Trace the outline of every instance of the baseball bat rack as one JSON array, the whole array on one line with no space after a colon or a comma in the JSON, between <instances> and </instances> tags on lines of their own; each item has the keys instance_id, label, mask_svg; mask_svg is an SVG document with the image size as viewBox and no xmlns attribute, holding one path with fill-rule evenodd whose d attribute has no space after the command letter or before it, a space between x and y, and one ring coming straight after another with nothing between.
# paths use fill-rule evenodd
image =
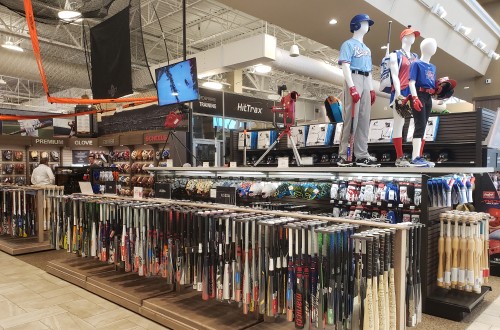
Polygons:
<instances>
[{"instance_id":1,"label":"baseball bat rack","mask_svg":"<svg viewBox=\"0 0 500 330\"><path fill-rule=\"evenodd\" d=\"M28 186L21 186L8 184L0 186L0 209L2 210L0 234L0 250L12 255L17 255L48 250L52 249L48 239L48 233L44 225L44 221L48 216L45 201L45 195L60 188L56 186L46 186L42 187Z\"/></svg>"}]
</instances>

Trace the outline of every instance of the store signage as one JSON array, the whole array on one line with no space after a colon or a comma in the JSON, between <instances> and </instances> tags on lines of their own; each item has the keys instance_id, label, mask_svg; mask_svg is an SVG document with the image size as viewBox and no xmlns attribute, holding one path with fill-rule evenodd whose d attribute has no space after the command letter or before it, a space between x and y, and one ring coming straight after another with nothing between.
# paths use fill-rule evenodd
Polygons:
<instances>
[{"instance_id":1,"label":"store signage","mask_svg":"<svg viewBox=\"0 0 500 330\"><path fill-rule=\"evenodd\" d=\"M273 122L274 116L272 109L274 102L269 100L255 98L237 94L228 93L224 93L224 113L225 117L240 119L245 119L255 121Z\"/></svg>"},{"instance_id":2,"label":"store signage","mask_svg":"<svg viewBox=\"0 0 500 330\"><path fill-rule=\"evenodd\" d=\"M103 139L101 143L104 146L113 146L118 142L115 142L115 138L105 138L107 139Z\"/></svg>"},{"instance_id":3,"label":"store signage","mask_svg":"<svg viewBox=\"0 0 500 330\"><path fill-rule=\"evenodd\" d=\"M234 205L236 205L236 188L234 187L227 187L217 186L216 189L216 203Z\"/></svg>"},{"instance_id":4,"label":"store signage","mask_svg":"<svg viewBox=\"0 0 500 330\"><path fill-rule=\"evenodd\" d=\"M72 150L72 164L74 165L78 164L79 165L87 165L89 164L88 159L90 152L89 150Z\"/></svg>"},{"instance_id":5,"label":"store signage","mask_svg":"<svg viewBox=\"0 0 500 330\"><path fill-rule=\"evenodd\" d=\"M223 96L222 91L218 91L214 90L200 88L199 90L200 96L198 101L193 102L193 112L196 113L213 115L218 116L222 116L223 112L222 102Z\"/></svg>"},{"instance_id":6,"label":"store signage","mask_svg":"<svg viewBox=\"0 0 500 330\"><path fill-rule=\"evenodd\" d=\"M159 133L145 133L144 136L144 144L151 144L164 143L166 142L168 137L168 133L166 132L163 132Z\"/></svg>"},{"instance_id":7,"label":"store signage","mask_svg":"<svg viewBox=\"0 0 500 330\"><path fill-rule=\"evenodd\" d=\"M96 138L91 138L87 139L69 139L69 146L72 147L94 147L98 145L98 142Z\"/></svg>"},{"instance_id":8,"label":"store signage","mask_svg":"<svg viewBox=\"0 0 500 330\"><path fill-rule=\"evenodd\" d=\"M169 183L156 183L155 186L155 197L160 198L171 199L171 184Z\"/></svg>"},{"instance_id":9,"label":"store signage","mask_svg":"<svg viewBox=\"0 0 500 330\"><path fill-rule=\"evenodd\" d=\"M63 146L64 144L64 140L62 139L51 139L37 138L33 138L32 141L32 145L58 145Z\"/></svg>"}]
</instances>

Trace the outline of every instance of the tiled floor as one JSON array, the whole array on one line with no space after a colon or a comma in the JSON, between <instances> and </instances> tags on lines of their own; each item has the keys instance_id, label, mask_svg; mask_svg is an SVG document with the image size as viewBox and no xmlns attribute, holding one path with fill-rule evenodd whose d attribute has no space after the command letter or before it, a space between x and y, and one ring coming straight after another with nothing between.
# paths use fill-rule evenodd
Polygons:
<instances>
[{"instance_id":1,"label":"tiled floor","mask_svg":"<svg viewBox=\"0 0 500 330\"><path fill-rule=\"evenodd\" d=\"M0 251L0 329L62 329L66 330L107 328L112 329L166 329L160 325L119 306L49 274L42 270Z\"/></svg>"},{"instance_id":2,"label":"tiled floor","mask_svg":"<svg viewBox=\"0 0 500 330\"><path fill-rule=\"evenodd\" d=\"M474 321L466 330L500 330L500 297L491 303L491 304L482 314L477 317Z\"/></svg>"}]
</instances>

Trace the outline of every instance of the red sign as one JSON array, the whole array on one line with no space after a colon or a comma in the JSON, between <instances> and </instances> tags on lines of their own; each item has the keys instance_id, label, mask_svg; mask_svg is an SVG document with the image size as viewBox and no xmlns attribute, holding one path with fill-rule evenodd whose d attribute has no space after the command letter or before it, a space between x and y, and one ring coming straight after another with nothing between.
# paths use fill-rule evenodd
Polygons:
<instances>
[{"instance_id":1,"label":"red sign","mask_svg":"<svg viewBox=\"0 0 500 330\"><path fill-rule=\"evenodd\" d=\"M144 136L144 144L149 144L164 143L167 139L168 134L166 133L146 133Z\"/></svg>"},{"instance_id":2,"label":"red sign","mask_svg":"<svg viewBox=\"0 0 500 330\"><path fill-rule=\"evenodd\" d=\"M496 192L494 191L483 191L483 199L495 199L496 195Z\"/></svg>"}]
</instances>

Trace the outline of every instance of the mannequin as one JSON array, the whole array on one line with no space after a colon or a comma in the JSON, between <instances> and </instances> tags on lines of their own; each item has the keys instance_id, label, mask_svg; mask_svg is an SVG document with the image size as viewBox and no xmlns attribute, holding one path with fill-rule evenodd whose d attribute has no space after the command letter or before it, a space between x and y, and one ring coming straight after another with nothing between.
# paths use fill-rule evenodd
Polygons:
<instances>
[{"instance_id":1,"label":"mannequin","mask_svg":"<svg viewBox=\"0 0 500 330\"><path fill-rule=\"evenodd\" d=\"M436 78L436 67L430 61L431 57L436 53L437 47L437 43L435 39L431 38L425 38L420 45L421 53L421 58L412 63L410 67L410 79L409 86L412 97L411 101L412 111L415 123L415 129L412 142L413 149L412 156L411 166L424 167L433 167L434 163L425 160L420 156L423 149L423 140L427 123L429 118L432 106L432 95L435 94Z\"/></svg>"},{"instance_id":2,"label":"mannequin","mask_svg":"<svg viewBox=\"0 0 500 330\"><path fill-rule=\"evenodd\" d=\"M342 44L338 63L341 65L344 76L344 108L342 113L343 119L343 131L339 151L339 159L337 163L340 166L352 166L353 164L348 158L347 152L349 144L350 131L352 116L352 112L354 109L354 124L353 128L354 140L354 150L350 150L356 158L356 165L361 166L370 167L381 166L377 162L376 158L369 155L368 150L368 137L371 107L375 101L375 92L373 89L371 72L372 68L371 51L363 42L364 37L374 23L367 14L358 14L352 18L350 25L350 29L354 36Z\"/></svg>"},{"instance_id":3,"label":"mannequin","mask_svg":"<svg viewBox=\"0 0 500 330\"><path fill-rule=\"evenodd\" d=\"M402 144L403 140L402 133L403 127L405 120L398 113L395 109L394 101L399 99L401 95L404 98L410 94L409 83L410 64L419 58L415 53L411 53L411 47L415 41L416 38L420 36L420 32L412 29L410 25L409 27L401 32L400 37L402 44L401 49L390 54L390 71L393 85L391 93L390 102L392 108L394 120L393 141L396 153L396 160L395 165L399 167L409 167L411 162L403 157L403 151Z\"/></svg>"}]
</instances>

